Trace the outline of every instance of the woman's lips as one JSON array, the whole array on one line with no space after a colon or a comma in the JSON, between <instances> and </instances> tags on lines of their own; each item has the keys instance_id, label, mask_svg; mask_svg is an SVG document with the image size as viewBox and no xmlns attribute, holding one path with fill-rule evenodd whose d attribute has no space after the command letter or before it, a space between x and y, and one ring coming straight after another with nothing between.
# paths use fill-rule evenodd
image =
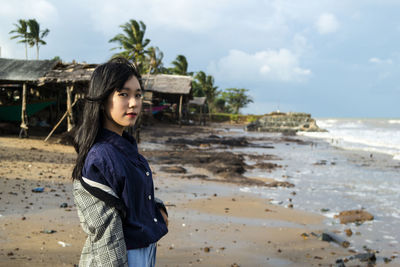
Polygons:
<instances>
[{"instance_id":1,"label":"woman's lips","mask_svg":"<svg viewBox=\"0 0 400 267\"><path fill-rule=\"evenodd\" d=\"M138 115L135 113L127 113L126 116L128 116L130 118L134 118Z\"/></svg>"}]
</instances>

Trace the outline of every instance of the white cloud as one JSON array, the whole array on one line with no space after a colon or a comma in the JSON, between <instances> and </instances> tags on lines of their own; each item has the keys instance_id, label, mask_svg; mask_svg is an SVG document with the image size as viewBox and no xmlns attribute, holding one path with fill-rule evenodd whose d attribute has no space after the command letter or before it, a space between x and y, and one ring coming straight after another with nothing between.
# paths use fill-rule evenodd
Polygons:
<instances>
[{"instance_id":1,"label":"white cloud","mask_svg":"<svg viewBox=\"0 0 400 267\"><path fill-rule=\"evenodd\" d=\"M220 59L216 62L211 63L208 68L208 72L215 76L217 79L235 81L270 81L293 82L301 81L309 77L311 73L311 70L299 67L299 56L287 49L281 48L282 49L275 50L269 49L251 54L238 50L230 50L228 55Z\"/></svg>"},{"instance_id":2,"label":"white cloud","mask_svg":"<svg viewBox=\"0 0 400 267\"><path fill-rule=\"evenodd\" d=\"M227 0L217 1L178 0L172 0L168 1L162 0L150 0L146 1L130 0L116 0L112 1L106 0L92 0L83 4L90 14L94 26L97 30L106 34L114 33L116 27L126 22L130 19L143 20L145 24L166 29L175 29L200 32L203 32L215 26L221 18L221 12L227 7L233 3ZM92 8L94 6L97 8Z\"/></svg>"},{"instance_id":3,"label":"white cloud","mask_svg":"<svg viewBox=\"0 0 400 267\"><path fill-rule=\"evenodd\" d=\"M47 0L20 0L18 1L2 1L0 5L0 26L0 36L1 56L11 58L21 58L25 59L25 49L24 44L17 43L19 40L10 40L11 35L8 33L16 27L12 24L18 23L18 19L37 19L43 29L48 28L52 31L51 24L57 22L58 18L58 12L55 6ZM27 51L30 59L34 55L32 51Z\"/></svg>"},{"instance_id":4,"label":"white cloud","mask_svg":"<svg viewBox=\"0 0 400 267\"><path fill-rule=\"evenodd\" d=\"M323 13L325 14L321 14L316 22L315 26L320 34L328 34L337 31L339 27L339 23L334 15L329 13Z\"/></svg>"},{"instance_id":5,"label":"white cloud","mask_svg":"<svg viewBox=\"0 0 400 267\"><path fill-rule=\"evenodd\" d=\"M371 63L378 64L391 64L393 63L391 59L382 59L375 57L373 57L369 59L370 64Z\"/></svg>"},{"instance_id":6,"label":"white cloud","mask_svg":"<svg viewBox=\"0 0 400 267\"><path fill-rule=\"evenodd\" d=\"M57 19L58 15L57 10L53 4L46 0L20 0L18 1L5 1L1 3L0 16L4 19L11 19L15 20L15 22L19 19L29 19L33 18L37 19L41 23L49 23Z\"/></svg>"}]
</instances>

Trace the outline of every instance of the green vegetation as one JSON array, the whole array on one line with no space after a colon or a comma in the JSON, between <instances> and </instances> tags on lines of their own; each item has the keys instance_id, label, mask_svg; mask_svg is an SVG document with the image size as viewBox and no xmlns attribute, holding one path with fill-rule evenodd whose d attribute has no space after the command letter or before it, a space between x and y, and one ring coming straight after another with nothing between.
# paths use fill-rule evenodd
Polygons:
<instances>
[{"instance_id":1,"label":"green vegetation","mask_svg":"<svg viewBox=\"0 0 400 267\"><path fill-rule=\"evenodd\" d=\"M17 43L24 43L25 45L25 51L26 59L28 59L28 51L29 35L27 23L25 20L21 19L17 21L19 22L14 24L15 28L15 29L9 32L9 34L16 34L13 36L9 38L12 39L18 39L16 38L22 39Z\"/></svg>"},{"instance_id":2,"label":"green vegetation","mask_svg":"<svg viewBox=\"0 0 400 267\"><path fill-rule=\"evenodd\" d=\"M112 57L121 56L131 61L141 74L171 74L193 76L192 87L193 96L200 97L206 97L209 113L215 115L215 120L232 121L240 121L242 117L238 116L240 109L253 102L252 98L248 94L249 89L239 88L230 88L223 90L218 90L213 76L207 74L201 70L195 73L189 71L189 65L186 57L183 54L177 55L176 59L171 62L172 67L166 68L163 62L164 54L158 47L154 46L148 47L151 39L145 38L146 28L144 22L131 19L126 23L120 26L122 32L110 39L109 42L118 44L111 50L121 50ZM20 38L19 43L25 43L26 57L28 59L27 45L31 47L36 46L37 56L39 60L39 46L47 43L43 40L49 33L49 29L41 30L38 22L34 19L24 20L20 19L15 25L15 29L9 32L14 35L10 39ZM53 59L60 59L58 56ZM235 114L227 116L225 114Z\"/></svg>"},{"instance_id":3,"label":"green vegetation","mask_svg":"<svg viewBox=\"0 0 400 267\"><path fill-rule=\"evenodd\" d=\"M15 29L9 32L9 34L16 34L9 39L18 39L16 38L22 39L18 43L25 43L25 51L26 59L28 59L28 43L30 47L36 46L36 59L39 59L39 45L44 45L47 43L43 40L49 33L49 29L41 30L40 25L35 19L31 19L27 20L19 19L18 23L14 23Z\"/></svg>"},{"instance_id":4,"label":"green vegetation","mask_svg":"<svg viewBox=\"0 0 400 267\"><path fill-rule=\"evenodd\" d=\"M132 61L135 66L141 73L145 73L144 66L145 54L149 52L144 48L150 43L150 39L144 38L145 33L146 29L146 25L142 21L130 20L130 21L120 26L124 32L122 34L118 34L113 38L108 41L120 44L119 46L112 49L122 49L123 51L114 55L115 56L121 56L126 58Z\"/></svg>"},{"instance_id":5,"label":"green vegetation","mask_svg":"<svg viewBox=\"0 0 400 267\"><path fill-rule=\"evenodd\" d=\"M36 46L37 57L36 58L38 61L39 57L39 45L46 45L46 42L42 39L45 37L49 34L49 30L48 29L42 30L40 29L40 25L35 19L31 19L27 22L29 29L29 43L31 47Z\"/></svg>"}]
</instances>

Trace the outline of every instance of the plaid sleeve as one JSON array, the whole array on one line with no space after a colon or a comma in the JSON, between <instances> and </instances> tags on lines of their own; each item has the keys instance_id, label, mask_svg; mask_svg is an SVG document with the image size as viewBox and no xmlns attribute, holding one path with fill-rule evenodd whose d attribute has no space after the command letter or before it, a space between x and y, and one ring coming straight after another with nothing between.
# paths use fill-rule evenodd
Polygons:
<instances>
[{"instance_id":1,"label":"plaid sleeve","mask_svg":"<svg viewBox=\"0 0 400 267\"><path fill-rule=\"evenodd\" d=\"M124 238L121 218L117 209L107 204L103 201L95 197L86 190L79 181L74 181L73 187L73 192L75 203L77 207L80 223L84 231L88 236L82 251L79 266L128 266L127 261L127 253Z\"/></svg>"}]
</instances>

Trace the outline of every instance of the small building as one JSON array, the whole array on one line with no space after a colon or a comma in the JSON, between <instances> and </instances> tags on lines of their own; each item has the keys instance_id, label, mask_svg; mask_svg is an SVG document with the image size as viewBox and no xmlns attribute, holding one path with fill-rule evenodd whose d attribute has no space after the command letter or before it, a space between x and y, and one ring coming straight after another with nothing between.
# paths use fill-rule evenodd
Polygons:
<instances>
[{"instance_id":1,"label":"small building","mask_svg":"<svg viewBox=\"0 0 400 267\"><path fill-rule=\"evenodd\" d=\"M193 99L189 101L188 105L189 107L189 112L193 108L195 112L192 113L190 117L192 117L194 121L198 121L201 126L201 124L205 125L207 116L206 117L207 109L206 97L193 97Z\"/></svg>"},{"instance_id":2,"label":"small building","mask_svg":"<svg viewBox=\"0 0 400 267\"><path fill-rule=\"evenodd\" d=\"M77 117L73 107L83 96L89 86L90 78L97 64L75 63L64 63L52 60L24 60L0 58L0 121L8 121L21 122L20 126L21 130L20 135L27 135L28 125L28 117L47 108L46 118L43 118L43 123L49 126L55 126L49 136L67 117L67 132L73 128ZM191 87L192 77L188 76L158 74L160 75L144 75L142 82L145 89L144 104L144 110L152 116L157 114L170 115L171 119L180 122L187 113L187 106L191 96Z\"/></svg>"},{"instance_id":3,"label":"small building","mask_svg":"<svg viewBox=\"0 0 400 267\"><path fill-rule=\"evenodd\" d=\"M51 91L41 92L37 91L37 85L38 79L54 68L58 61L50 60L24 60L0 58L0 120L7 121L21 122L20 127L21 128L20 135L27 135L28 123L28 117L45 108L54 104L54 99ZM27 98L35 100L30 103L27 102Z\"/></svg>"},{"instance_id":4,"label":"small building","mask_svg":"<svg viewBox=\"0 0 400 267\"><path fill-rule=\"evenodd\" d=\"M144 111L151 116L166 118L173 121L180 121L187 116L187 105L191 97L192 81L192 76L158 74L156 75L144 75L142 78L142 83L145 90L144 101L145 106ZM162 117L157 115L162 114Z\"/></svg>"}]
</instances>

